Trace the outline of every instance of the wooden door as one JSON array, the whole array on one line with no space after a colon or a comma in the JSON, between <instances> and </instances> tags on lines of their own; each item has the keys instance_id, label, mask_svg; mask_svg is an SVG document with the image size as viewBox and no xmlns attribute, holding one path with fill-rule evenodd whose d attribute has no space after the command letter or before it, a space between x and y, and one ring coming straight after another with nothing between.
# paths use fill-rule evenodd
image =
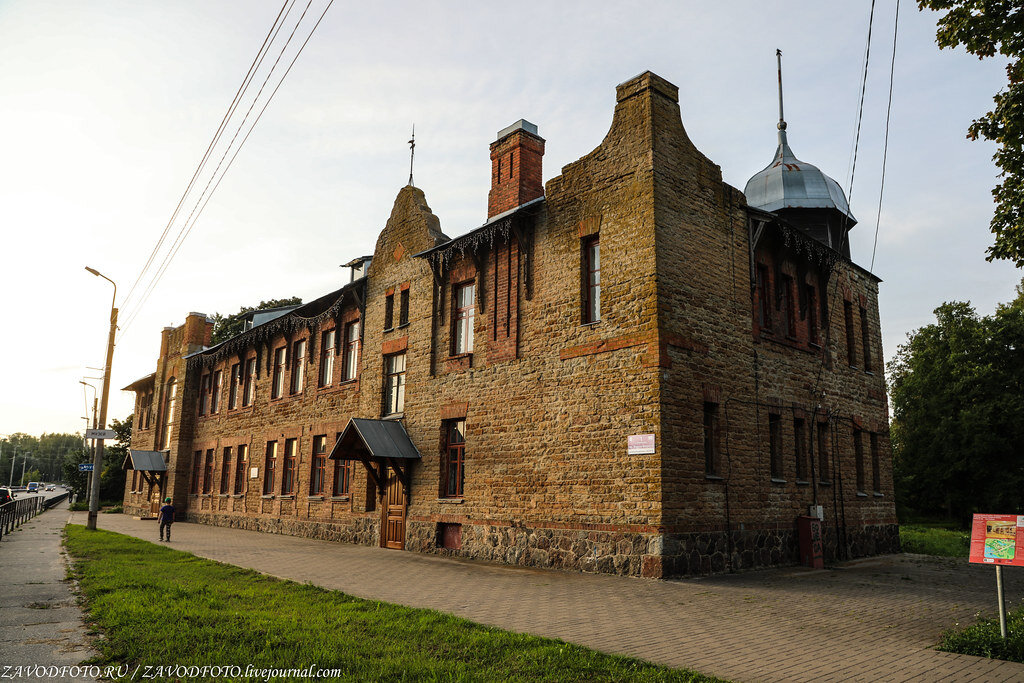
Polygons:
<instances>
[{"instance_id":1,"label":"wooden door","mask_svg":"<svg viewBox=\"0 0 1024 683\"><path fill-rule=\"evenodd\" d=\"M151 483L150 489L151 513L155 516L158 514L161 506L161 487Z\"/></svg>"},{"instance_id":2,"label":"wooden door","mask_svg":"<svg viewBox=\"0 0 1024 683\"><path fill-rule=\"evenodd\" d=\"M400 479L393 471L389 471L389 475L385 493L382 514L382 546L391 549L404 549L406 506L406 499L404 487Z\"/></svg>"}]
</instances>

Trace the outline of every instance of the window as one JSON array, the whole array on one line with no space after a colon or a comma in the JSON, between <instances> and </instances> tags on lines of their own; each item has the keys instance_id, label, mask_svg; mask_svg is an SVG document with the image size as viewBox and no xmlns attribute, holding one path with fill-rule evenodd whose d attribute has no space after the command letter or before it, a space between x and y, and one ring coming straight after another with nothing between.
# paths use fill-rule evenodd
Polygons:
<instances>
[{"instance_id":1,"label":"window","mask_svg":"<svg viewBox=\"0 0 1024 683\"><path fill-rule=\"evenodd\" d=\"M796 326L793 291L793 280L789 275L781 274L776 284L777 288L777 297L781 323L784 327L787 336L792 338L796 336Z\"/></svg>"},{"instance_id":2,"label":"window","mask_svg":"<svg viewBox=\"0 0 1024 683\"><path fill-rule=\"evenodd\" d=\"M719 404L705 401L704 406L703 429L704 443L705 471L706 475L719 475Z\"/></svg>"},{"instance_id":3,"label":"window","mask_svg":"<svg viewBox=\"0 0 1024 683\"><path fill-rule=\"evenodd\" d=\"M283 394L285 370L285 362L287 347L280 347L274 351L274 366L271 391L271 399L279 399Z\"/></svg>"},{"instance_id":4,"label":"window","mask_svg":"<svg viewBox=\"0 0 1024 683\"><path fill-rule=\"evenodd\" d=\"M797 481L807 481L806 440L805 420L802 418L794 418L793 424L794 432L794 451L796 475Z\"/></svg>"},{"instance_id":5,"label":"window","mask_svg":"<svg viewBox=\"0 0 1024 683\"><path fill-rule=\"evenodd\" d=\"M766 330L771 330L773 326L771 311L769 272L768 266L760 262L756 267L757 272L757 276L759 323L760 328Z\"/></svg>"},{"instance_id":6,"label":"window","mask_svg":"<svg viewBox=\"0 0 1024 683\"><path fill-rule=\"evenodd\" d=\"M202 467L202 450L194 451L192 477L190 493L194 494L198 494L200 489L200 482Z\"/></svg>"},{"instance_id":7,"label":"window","mask_svg":"<svg viewBox=\"0 0 1024 683\"><path fill-rule=\"evenodd\" d=\"M473 333L475 314L475 284L471 282L458 285L454 288L454 312L452 316L453 331L452 336L452 355L472 353L473 349Z\"/></svg>"},{"instance_id":8,"label":"window","mask_svg":"<svg viewBox=\"0 0 1024 683\"><path fill-rule=\"evenodd\" d=\"M819 481L826 483L830 481L829 466L829 449L828 422L820 421L817 425L817 433L818 461L819 465L818 470Z\"/></svg>"},{"instance_id":9,"label":"window","mask_svg":"<svg viewBox=\"0 0 1024 683\"><path fill-rule=\"evenodd\" d=\"M223 495L229 494L229 487L231 480L230 475L230 471L232 456L232 447L223 447L222 467L219 492Z\"/></svg>"},{"instance_id":10,"label":"window","mask_svg":"<svg viewBox=\"0 0 1024 683\"><path fill-rule=\"evenodd\" d=\"M302 392L304 381L304 375L306 348L306 340L300 340L293 343L292 350L290 388L290 394L296 394Z\"/></svg>"},{"instance_id":11,"label":"window","mask_svg":"<svg viewBox=\"0 0 1024 683\"><path fill-rule=\"evenodd\" d=\"M133 469L132 476L132 480L130 492L134 493L138 491L138 471Z\"/></svg>"},{"instance_id":12,"label":"window","mask_svg":"<svg viewBox=\"0 0 1024 683\"><path fill-rule=\"evenodd\" d=\"M324 491L325 461L326 457L326 435L318 435L313 437L313 449L310 482L309 495L314 496L322 495Z\"/></svg>"},{"instance_id":13,"label":"window","mask_svg":"<svg viewBox=\"0 0 1024 683\"><path fill-rule=\"evenodd\" d=\"M236 363L232 365L230 373L230 380L228 400L228 410L232 410L238 407L238 388L241 381L241 363Z\"/></svg>"},{"instance_id":14,"label":"window","mask_svg":"<svg viewBox=\"0 0 1024 683\"><path fill-rule=\"evenodd\" d=\"M234 482L234 495L240 495L246 491L247 471L248 467L247 452L248 448L245 444L237 446L237 461Z\"/></svg>"},{"instance_id":15,"label":"window","mask_svg":"<svg viewBox=\"0 0 1024 683\"><path fill-rule=\"evenodd\" d=\"M600 320L600 303L601 299L600 282L600 259L599 240L598 236L593 236L584 240L582 244L582 263L581 274L582 296L582 322L586 324L595 323Z\"/></svg>"},{"instance_id":16,"label":"window","mask_svg":"<svg viewBox=\"0 0 1024 683\"><path fill-rule=\"evenodd\" d=\"M805 284L805 293L807 312L806 318L808 323L809 339L811 343L819 344L818 317L819 304L817 298L817 288L812 284Z\"/></svg>"},{"instance_id":17,"label":"window","mask_svg":"<svg viewBox=\"0 0 1024 683\"><path fill-rule=\"evenodd\" d=\"M870 331L868 315L866 308L859 308L860 315L862 338L863 369L867 372L872 372L872 359L870 339Z\"/></svg>"},{"instance_id":18,"label":"window","mask_svg":"<svg viewBox=\"0 0 1024 683\"><path fill-rule=\"evenodd\" d=\"M277 441L271 441L267 443L264 473L264 484L263 495L271 495L274 493L276 481L277 445Z\"/></svg>"},{"instance_id":19,"label":"window","mask_svg":"<svg viewBox=\"0 0 1024 683\"><path fill-rule=\"evenodd\" d=\"M209 412L210 402L210 390L211 374L206 374L201 377L200 383L198 415L203 416Z\"/></svg>"},{"instance_id":20,"label":"window","mask_svg":"<svg viewBox=\"0 0 1024 683\"><path fill-rule=\"evenodd\" d=\"M410 290L406 288L400 291L399 320L399 326L403 326L409 323Z\"/></svg>"},{"instance_id":21,"label":"window","mask_svg":"<svg viewBox=\"0 0 1024 683\"><path fill-rule=\"evenodd\" d=\"M339 459L334 461L334 477L332 493L335 496L345 496L350 494L350 490L352 473L352 461ZM335 444L340 438L342 433L336 433ZM368 506L366 510L373 510L372 506Z\"/></svg>"},{"instance_id":22,"label":"window","mask_svg":"<svg viewBox=\"0 0 1024 683\"><path fill-rule=\"evenodd\" d=\"M294 495L295 490L296 468L296 450L297 440L293 438L285 440L285 449L284 453L281 491L282 495Z\"/></svg>"},{"instance_id":23,"label":"window","mask_svg":"<svg viewBox=\"0 0 1024 683\"><path fill-rule=\"evenodd\" d=\"M869 437L872 465L873 489L874 493L881 493L881 482L880 459L878 436L876 433L870 433Z\"/></svg>"},{"instance_id":24,"label":"window","mask_svg":"<svg viewBox=\"0 0 1024 683\"><path fill-rule=\"evenodd\" d=\"M251 406L254 402L255 390L256 358L251 358L246 360L242 403L243 407Z\"/></svg>"},{"instance_id":25,"label":"window","mask_svg":"<svg viewBox=\"0 0 1024 683\"><path fill-rule=\"evenodd\" d=\"M204 494L208 494L212 491L213 475L214 448L211 448L206 450L204 470L203 473L203 482L202 491Z\"/></svg>"},{"instance_id":26,"label":"window","mask_svg":"<svg viewBox=\"0 0 1024 683\"><path fill-rule=\"evenodd\" d=\"M385 357L384 400L384 415L400 413L404 412L406 357L405 352Z\"/></svg>"},{"instance_id":27,"label":"window","mask_svg":"<svg viewBox=\"0 0 1024 683\"><path fill-rule=\"evenodd\" d=\"M463 497L465 454L465 420L451 420L446 423L445 451L443 458L442 477L442 497Z\"/></svg>"},{"instance_id":28,"label":"window","mask_svg":"<svg viewBox=\"0 0 1024 683\"><path fill-rule=\"evenodd\" d=\"M848 363L852 368L856 365L856 354L854 336L853 308L851 302L845 300L844 305L844 312L846 336Z\"/></svg>"},{"instance_id":29,"label":"window","mask_svg":"<svg viewBox=\"0 0 1024 683\"><path fill-rule=\"evenodd\" d=\"M318 387L324 387L328 386L333 382L335 349L335 330L330 330L322 333L321 338L321 349L318 382Z\"/></svg>"},{"instance_id":30,"label":"window","mask_svg":"<svg viewBox=\"0 0 1024 683\"><path fill-rule=\"evenodd\" d=\"M856 491L861 492L866 490L865 481L865 474L862 430L858 429L854 429L853 435L855 454L856 478Z\"/></svg>"},{"instance_id":31,"label":"window","mask_svg":"<svg viewBox=\"0 0 1024 683\"><path fill-rule=\"evenodd\" d=\"M394 299L394 295L393 292L386 295L385 302L385 316L384 325L385 331L393 329Z\"/></svg>"},{"instance_id":32,"label":"window","mask_svg":"<svg viewBox=\"0 0 1024 683\"><path fill-rule=\"evenodd\" d=\"M214 414L218 412L220 407L220 397L222 382L222 370L218 370L213 373L210 414Z\"/></svg>"},{"instance_id":33,"label":"window","mask_svg":"<svg viewBox=\"0 0 1024 683\"><path fill-rule=\"evenodd\" d=\"M359 347L359 320L345 324L345 343L342 374L342 380L347 381L354 380L357 375Z\"/></svg>"},{"instance_id":34,"label":"window","mask_svg":"<svg viewBox=\"0 0 1024 683\"><path fill-rule=\"evenodd\" d=\"M176 383L173 377L168 380L165 390L165 399L163 445L163 450L169 449L172 436L173 428L172 424L176 403Z\"/></svg>"},{"instance_id":35,"label":"window","mask_svg":"<svg viewBox=\"0 0 1024 683\"><path fill-rule=\"evenodd\" d=\"M770 460L770 474L772 479L779 480L783 479L782 447L781 424L781 416L778 414L769 414L769 438Z\"/></svg>"}]
</instances>

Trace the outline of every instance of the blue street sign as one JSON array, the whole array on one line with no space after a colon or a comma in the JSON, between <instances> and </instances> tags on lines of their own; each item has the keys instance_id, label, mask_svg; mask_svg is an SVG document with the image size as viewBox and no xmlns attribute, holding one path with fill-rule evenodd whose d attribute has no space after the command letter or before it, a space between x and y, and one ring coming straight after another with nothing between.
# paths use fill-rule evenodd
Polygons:
<instances>
[{"instance_id":1,"label":"blue street sign","mask_svg":"<svg viewBox=\"0 0 1024 683\"><path fill-rule=\"evenodd\" d=\"M81 472L90 472L94 470L94 465L91 463L80 463L78 466L78 470Z\"/></svg>"}]
</instances>

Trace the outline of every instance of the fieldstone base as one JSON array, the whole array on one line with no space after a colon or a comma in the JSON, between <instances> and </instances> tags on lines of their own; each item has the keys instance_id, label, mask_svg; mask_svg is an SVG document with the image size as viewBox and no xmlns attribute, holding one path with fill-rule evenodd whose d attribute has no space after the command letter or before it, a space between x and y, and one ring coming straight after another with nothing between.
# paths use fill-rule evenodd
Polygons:
<instances>
[{"instance_id":1,"label":"fieldstone base","mask_svg":"<svg viewBox=\"0 0 1024 683\"><path fill-rule=\"evenodd\" d=\"M332 541L374 546L379 545L379 515L332 520L312 520L288 518L255 517L240 515L197 513L190 512L186 516L186 521L196 523L296 536Z\"/></svg>"}]
</instances>

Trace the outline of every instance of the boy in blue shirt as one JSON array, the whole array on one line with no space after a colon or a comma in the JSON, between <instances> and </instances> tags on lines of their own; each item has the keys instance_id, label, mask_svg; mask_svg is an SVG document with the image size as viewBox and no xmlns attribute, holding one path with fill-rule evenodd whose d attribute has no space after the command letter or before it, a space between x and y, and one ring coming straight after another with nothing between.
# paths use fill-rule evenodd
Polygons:
<instances>
[{"instance_id":1,"label":"boy in blue shirt","mask_svg":"<svg viewBox=\"0 0 1024 683\"><path fill-rule=\"evenodd\" d=\"M170 541L171 526L174 520L175 510L174 506L170 504L172 498L169 497L165 498L165 505L160 508L159 515L159 528L160 540L163 541L166 527L166 542Z\"/></svg>"}]
</instances>

